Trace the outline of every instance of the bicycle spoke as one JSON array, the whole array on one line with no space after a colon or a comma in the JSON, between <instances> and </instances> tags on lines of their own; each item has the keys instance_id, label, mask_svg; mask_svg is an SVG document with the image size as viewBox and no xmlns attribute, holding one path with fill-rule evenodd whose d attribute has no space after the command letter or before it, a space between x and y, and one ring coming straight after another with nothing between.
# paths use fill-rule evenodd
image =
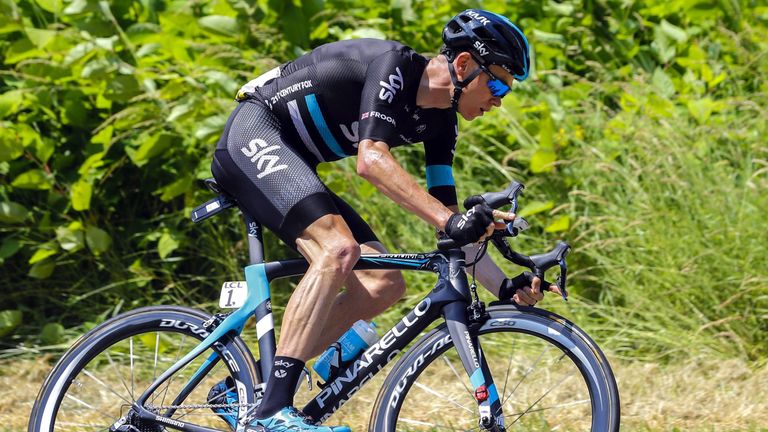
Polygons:
<instances>
[{"instance_id":1,"label":"bicycle spoke","mask_svg":"<svg viewBox=\"0 0 768 432\"><path fill-rule=\"evenodd\" d=\"M109 426L97 426L79 423L69 422L57 422L58 427L59 426L68 426L80 428L84 428L95 429L101 431L107 431L109 430Z\"/></svg>"},{"instance_id":2,"label":"bicycle spoke","mask_svg":"<svg viewBox=\"0 0 768 432\"><path fill-rule=\"evenodd\" d=\"M590 403L589 399L580 400L551 406L533 409L529 409L523 413L530 413L541 412L568 407L576 406L585 404ZM521 415L521 412L513 413L507 415L514 416Z\"/></svg>"},{"instance_id":3,"label":"bicycle spoke","mask_svg":"<svg viewBox=\"0 0 768 432\"><path fill-rule=\"evenodd\" d=\"M180 371L168 377L165 388L161 402L161 405L164 405L165 399L171 383L178 373L182 372ZM174 361L172 364L176 364L178 362L179 358L184 346L186 338L186 335L182 335L181 342Z\"/></svg>"},{"instance_id":4,"label":"bicycle spoke","mask_svg":"<svg viewBox=\"0 0 768 432\"><path fill-rule=\"evenodd\" d=\"M83 369L82 373L93 380L101 386L125 402L130 405L132 403L126 399L109 386L101 381L97 377L87 370Z\"/></svg>"},{"instance_id":5,"label":"bicycle spoke","mask_svg":"<svg viewBox=\"0 0 768 432\"><path fill-rule=\"evenodd\" d=\"M131 381L131 399L135 399L134 395L135 389L134 366L134 359L133 340L132 336L129 340L129 359L130 363Z\"/></svg>"},{"instance_id":6,"label":"bicycle spoke","mask_svg":"<svg viewBox=\"0 0 768 432\"><path fill-rule=\"evenodd\" d=\"M113 421L112 417L109 416L101 410L96 408L77 398L71 395L67 394L65 394L65 398L66 398L70 399L92 411L96 412L103 417L107 418L108 420Z\"/></svg>"},{"instance_id":7,"label":"bicycle spoke","mask_svg":"<svg viewBox=\"0 0 768 432\"><path fill-rule=\"evenodd\" d=\"M424 426L432 428L430 429L442 430L447 429L453 431L458 431L467 432L476 430L480 430L479 426L469 429L461 428L457 428L453 426L442 425L428 422L405 418L399 418L399 422L410 424L417 426Z\"/></svg>"},{"instance_id":8,"label":"bicycle spoke","mask_svg":"<svg viewBox=\"0 0 768 432\"><path fill-rule=\"evenodd\" d=\"M541 360L546 352L548 352L551 347L550 345L546 345L544 351L542 351L534 362L526 371L521 379L517 383L512 390L509 395L504 398L502 402L502 407L506 403L509 398L515 393L518 388L529 375L534 371L536 366Z\"/></svg>"},{"instance_id":9,"label":"bicycle spoke","mask_svg":"<svg viewBox=\"0 0 768 432\"><path fill-rule=\"evenodd\" d=\"M509 355L509 361L505 374L504 386L501 394L506 396L506 389L508 384L509 376L510 378L511 367L513 363L514 356L515 350L516 339L515 337L512 341L511 351Z\"/></svg>"},{"instance_id":10,"label":"bicycle spoke","mask_svg":"<svg viewBox=\"0 0 768 432\"><path fill-rule=\"evenodd\" d=\"M475 413L475 411L447 397L419 382L417 382L413 385L426 392L443 399L446 400L454 405L467 411L471 413Z\"/></svg>"},{"instance_id":11,"label":"bicycle spoke","mask_svg":"<svg viewBox=\"0 0 768 432\"><path fill-rule=\"evenodd\" d=\"M472 391L467 387L465 381L466 381L466 377L462 377L447 357L448 356L442 355L444 356L441 356L444 361L452 371L456 377L458 381L459 382L460 382L465 389L468 394L474 399L474 395Z\"/></svg>"},{"instance_id":12,"label":"bicycle spoke","mask_svg":"<svg viewBox=\"0 0 768 432\"><path fill-rule=\"evenodd\" d=\"M154 382L157 378L157 373L158 356L159 350L160 332L156 332L155 345L154 357L153 374L153 378L152 382L154 383Z\"/></svg>"},{"instance_id":13,"label":"bicycle spoke","mask_svg":"<svg viewBox=\"0 0 768 432\"><path fill-rule=\"evenodd\" d=\"M541 396L522 413L518 415L518 417L510 424L515 424L520 418L532 410L533 407L535 406L555 388L559 387L563 382L575 374L575 370L574 370L563 378L557 383L546 390L542 396ZM563 353L563 358L565 355Z\"/></svg>"},{"instance_id":14,"label":"bicycle spoke","mask_svg":"<svg viewBox=\"0 0 768 432\"><path fill-rule=\"evenodd\" d=\"M111 355L109 354L110 353L105 351L105 354L110 364L115 371L115 372L118 376L123 386L130 395L132 401L134 401L133 395L131 393L122 375L117 368L117 367L112 359Z\"/></svg>"}]
</instances>

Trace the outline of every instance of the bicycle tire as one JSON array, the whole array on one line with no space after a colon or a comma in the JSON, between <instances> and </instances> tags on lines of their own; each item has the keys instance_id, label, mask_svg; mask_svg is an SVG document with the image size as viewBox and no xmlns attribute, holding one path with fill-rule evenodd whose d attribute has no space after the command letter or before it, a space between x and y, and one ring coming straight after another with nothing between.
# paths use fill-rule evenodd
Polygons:
<instances>
[{"instance_id":1,"label":"bicycle tire","mask_svg":"<svg viewBox=\"0 0 768 432\"><path fill-rule=\"evenodd\" d=\"M488 308L489 318L481 325L471 329L472 336L477 336L484 356L492 371L504 412L506 430L589 430L595 432L613 432L619 430L620 410L619 394L613 373L603 353L587 334L566 319L545 310L498 303ZM456 352L445 324L441 324L423 337L403 355L387 378L374 403L368 431L383 432L414 430L480 430L477 404L462 365L454 357ZM519 352L508 352L508 344L499 349L493 346L493 340L502 336L506 340L523 341L518 350L525 356L530 351L531 357L542 348L539 359L554 347L560 357L555 366L535 375L527 384L533 383L532 397L522 393L520 387L531 374L532 365L519 365ZM589 406L581 399L575 399L574 404L560 403L558 397L563 391L542 390L546 381L552 382L551 375L570 373L559 383L574 387L581 381L588 391L567 388L564 397L571 397L570 391L583 393L575 398L589 396ZM447 379L442 366L436 360L444 357L445 369L451 369ZM523 377L509 382L510 374L522 373ZM505 373L499 373L499 365L508 364ZM588 421L578 419L585 413L591 417ZM421 399L425 394L429 400L425 406ZM582 380L571 380L574 375L580 376ZM562 361L566 358L570 359L570 363Z\"/></svg>"},{"instance_id":2,"label":"bicycle tire","mask_svg":"<svg viewBox=\"0 0 768 432\"><path fill-rule=\"evenodd\" d=\"M33 405L28 428L28 432L45 432L69 430L93 430L104 425L106 430L121 417L114 413L118 407L123 414L129 405L155 378L208 334L203 325L210 315L194 309L175 306L154 306L134 310L117 316L99 325L77 340L57 363L47 377ZM229 335L211 348L227 361L217 361L212 370L206 373L184 403L203 403L211 383L230 376L251 390L260 380L255 361L245 344L239 337ZM146 369L133 368L139 361L145 359L145 354L152 356L153 368L151 380ZM125 364L114 359L125 360L126 340L130 350L126 359L130 364L131 390L121 373L125 372ZM173 380L180 386L186 381L175 376L168 380L163 400L158 406L163 405ZM208 356L203 354L194 361L189 371L193 372ZM247 391L245 404L255 403L254 391ZM91 416L105 417L102 424L88 423ZM209 420L219 427L227 425L221 419ZM151 400L155 404L163 387L161 386ZM176 410L176 415L189 416L188 412ZM208 408L204 415L217 416ZM138 430L155 430L145 425ZM146 386L135 386L136 379ZM190 345L186 345L186 338L191 338ZM130 398L123 396L123 391L130 394ZM178 348L173 345L181 338ZM197 416L205 413L201 408ZM184 374L183 369L176 374Z\"/></svg>"}]
</instances>

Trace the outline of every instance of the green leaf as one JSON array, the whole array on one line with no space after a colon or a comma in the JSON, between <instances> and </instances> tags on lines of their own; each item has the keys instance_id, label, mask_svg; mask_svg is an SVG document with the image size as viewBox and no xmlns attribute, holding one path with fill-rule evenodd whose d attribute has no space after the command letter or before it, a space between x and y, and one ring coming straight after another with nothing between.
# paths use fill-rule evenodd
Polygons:
<instances>
[{"instance_id":1,"label":"green leaf","mask_svg":"<svg viewBox=\"0 0 768 432\"><path fill-rule=\"evenodd\" d=\"M173 107L167 118L167 122L173 122L182 117L186 116L194 107L192 103L183 103L185 104L180 104Z\"/></svg>"},{"instance_id":2,"label":"green leaf","mask_svg":"<svg viewBox=\"0 0 768 432\"><path fill-rule=\"evenodd\" d=\"M28 218L29 214L28 210L20 204L9 201L4 202L0 202L0 222L7 223L17 223L22 222Z\"/></svg>"},{"instance_id":3,"label":"green leaf","mask_svg":"<svg viewBox=\"0 0 768 432\"><path fill-rule=\"evenodd\" d=\"M543 173L552 171L554 167L554 163L556 160L556 156L554 150L544 149L538 149L534 154L531 159L529 165L530 170L535 174Z\"/></svg>"},{"instance_id":4,"label":"green leaf","mask_svg":"<svg viewBox=\"0 0 768 432\"><path fill-rule=\"evenodd\" d=\"M36 0L36 3L43 9L47 11L55 14L59 14L63 9L63 0Z\"/></svg>"},{"instance_id":5,"label":"green leaf","mask_svg":"<svg viewBox=\"0 0 768 432\"><path fill-rule=\"evenodd\" d=\"M24 153L24 148L23 144L19 139L15 130L10 127L6 127L4 122L0 124L0 162L12 161L12 160L16 159Z\"/></svg>"},{"instance_id":6,"label":"green leaf","mask_svg":"<svg viewBox=\"0 0 768 432\"><path fill-rule=\"evenodd\" d=\"M673 82L670 78L662 69L657 67L654 72L652 78L652 82L660 94L668 98L674 96L676 90Z\"/></svg>"},{"instance_id":7,"label":"green leaf","mask_svg":"<svg viewBox=\"0 0 768 432\"><path fill-rule=\"evenodd\" d=\"M125 102L142 93L138 82L134 76L120 75L109 81L104 96L109 100L119 102Z\"/></svg>"},{"instance_id":8,"label":"green leaf","mask_svg":"<svg viewBox=\"0 0 768 432\"><path fill-rule=\"evenodd\" d=\"M232 37L236 37L239 31L237 21L235 18L226 16L216 15L211 15L200 18L198 21L199 26L204 30L220 36Z\"/></svg>"},{"instance_id":9,"label":"green leaf","mask_svg":"<svg viewBox=\"0 0 768 432\"><path fill-rule=\"evenodd\" d=\"M358 28L346 34L343 39L351 39L366 38L379 39L383 40L386 39L386 34L378 29L370 28Z\"/></svg>"},{"instance_id":10,"label":"green leaf","mask_svg":"<svg viewBox=\"0 0 768 432\"><path fill-rule=\"evenodd\" d=\"M176 136L165 132L160 132L146 139L142 145L136 151L126 151L131 159L136 165L140 166L150 159L164 152L169 147Z\"/></svg>"},{"instance_id":11,"label":"green leaf","mask_svg":"<svg viewBox=\"0 0 768 432\"><path fill-rule=\"evenodd\" d=\"M175 250L179 247L179 243L169 232L163 233L158 242L158 252L161 259L165 259Z\"/></svg>"},{"instance_id":12,"label":"green leaf","mask_svg":"<svg viewBox=\"0 0 768 432\"><path fill-rule=\"evenodd\" d=\"M0 118L5 118L5 117L16 113L23 102L24 90L17 89L6 92L0 95Z\"/></svg>"},{"instance_id":13,"label":"green leaf","mask_svg":"<svg viewBox=\"0 0 768 432\"><path fill-rule=\"evenodd\" d=\"M8 238L4 240L0 246L0 262L15 255L22 247L21 243L15 239Z\"/></svg>"},{"instance_id":14,"label":"green leaf","mask_svg":"<svg viewBox=\"0 0 768 432\"><path fill-rule=\"evenodd\" d=\"M91 138L91 143L96 144L101 144L106 148L110 145L114 128L113 126L109 126L104 128L96 134Z\"/></svg>"},{"instance_id":15,"label":"green leaf","mask_svg":"<svg viewBox=\"0 0 768 432\"><path fill-rule=\"evenodd\" d=\"M99 228L92 226L88 226L86 230L86 242L89 248L94 254L98 255L109 250L112 242L111 238L107 232Z\"/></svg>"},{"instance_id":16,"label":"green leaf","mask_svg":"<svg viewBox=\"0 0 768 432\"><path fill-rule=\"evenodd\" d=\"M62 341L64 334L64 327L59 323L47 323L43 328L41 332L40 338L41 342L45 345L54 345L59 343Z\"/></svg>"},{"instance_id":17,"label":"green leaf","mask_svg":"<svg viewBox=\"0 0 768 432\"><path fill-rule=\"evenodd\" d=\"M92 185L89 183L81 179L72 185L71 190L71 201L73 209L77 211L82 211L90 209L90 204L92 193Z\"/></svg>"},{"instance_id":18,"label":"green leaf","mask_svg":"<svg viewBox=\"0 0 768 432\"><path fill-rule=\"evenodd\" d=\"M49 190L51 187L50 177L43 171L39 169L33 169L19 175L11 184L14 187L22 189L45 190Z\"/></svg>"},{"instance_id":19,"label":"green leaf","mask_svg":"<svg viewBox=\"0 0 768 432\"><path fill-rule=\"evenodd\" d=\"M55 268L55 263L52 259L39 262L35 263L30 269L28 273L29 276L36 279L45 279L51 276Z\"/></svg>"},{"instance_id":20,"label":"green leaf","mask_svg":"<svg viewBox=\"0 0 768 432\"><path fill-rule=\"evenodd\" d=\"M227 117L222 115L215 115L210 117L209 117L204 120L199 122L194 134L195 138L202 140L214 134L220 134L223 128L226 123Z\"/></svg>"},{"instance_id":21,"label":"green leaf","mask_svg":"<svg viewBox=\"0 0 768 432\"><path fill-rule=\"evenodd\" d=\"M29 260L28 264L34 264L44 260L51 256L55 255L57 253L57 249L53 248L50 244L46 244L37 250Z\"/></svg>"},{"instance_id":22,"label":"green leaf","mask_svg":"<svg viewBox=\"0 0 768 432\"><path fill-rule=\"evenodd\" d=\"M554 201L527 201L525 206L516 214L523 217L528 217L540 213L551 210L554 206Z\"/></svg>"},{"instance_id":23,"label":"green leaf","mask_svg":"<svg viewBox=\"0 0 768 432\"><path fill-rule=\"evenodd\" d=\"M192 179L190 178L182 178L176 181L157 190L156 193L161 193L160 199L165 202L167 202L180 195L188 191L193 184Z\"/></svg>"},{"instance_id":24,"label":"green leaf","mask_svg":"<svg viewBox=\"0 0 768 432\"><path fill-rule=\"evenodd\" d=\"M4 337L10 335L22 322L22 312L19 310L4 310L0 312L0 337Z\"/></svg>"},{"instance_id":25,"label":"green leaf","mask_svg":"<svg viewBox=\"0 0 768 432\"><path fill-rule=\"evenodd\" d=\"M66 227L61 226L56 228L56 237L62 249L66 251L73 252L82 249L85 244L82 222L77 221L71 223Z\"/></svg>"},{"instance_id":26,"label":"green leaf","mask_svg":"<svg viewBox=\"0 0 768 432\"><path fill-rule=\"evenodd\" d=\"M566 231L570 228L570 218L568 215L564 215L557 218L552 222L545 228L545 232L552 233Z\"/></svg>"},{"instance_id":27,"label":"green leaf","mask_svg":"<svg viewBox=\"0 0 768 432\"><path fill-rule=\"evenodd\" d=\"M715 109L717 105L711 98L707 97L702 99L688 101L687 106L690 113L696 120L699 124L703 124L707 122L712 113Z\"/></svg>"},{"instance_id":28,"label":"green leaf","mask_svg":"<svg viewBox=\"0 0 768 432\"><path fill-rule=\"evenodd\" d=\"M687 41L688 36L685 30L679 27L672 24L665 20L661 20L660 27L663 33L672 39L679 43L683 43Z\"/></svg>"},{"instance_id":29,"label":"green leaf","mask_svg":"<svg viewBox=\"0 0 768 432\"><path fill-rule=\"evenodd\" d=\"M105 154L104 152L98 152L88 157L78 170L78 173L82 176L87 176L93 171L103 166L105 162L104 162L103 158Z\"/></svg>"},{"instance_id":30,"label":"green leaf","mask_svg":"<svg viewBox=\"0 0 768 432\"><path fill-rule=\"evenodd\" d=\"M65 15L74 15L82 13L87 11L89 6L87 0L73 0L63 11Z\"/></svg>"},{"instance_id":31,"label":"green leaf","mask_svg":"<svg viewBox=\"0 0 768 432\"><path fill-rule=\"evenodd\" d=\"M28 38L23 38L12 43L5 53L5 58L4 63L7 65L14 64L26 59L35 57L44 56L44 52L36 48Z\"/></svg>"},{"instance_id":32,"label":"green leaf","mask_svg":"<svg viewBox=\"0 0 768 432\"><path fill-rule=\"evenodd\" d=\"M57 36L57 32L53 30L49 30L30 28L29 27L25 29L27 36L34 45L39 49L43 48L52 40Z\"/></svg>"}]
</instances>

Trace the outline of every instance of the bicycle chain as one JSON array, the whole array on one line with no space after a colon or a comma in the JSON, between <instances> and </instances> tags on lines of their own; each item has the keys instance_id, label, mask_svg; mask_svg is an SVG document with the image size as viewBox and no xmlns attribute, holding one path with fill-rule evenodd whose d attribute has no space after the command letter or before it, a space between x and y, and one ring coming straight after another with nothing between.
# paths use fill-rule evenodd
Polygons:
<instances>
[{"instance_id":1,"label":"bicycle chain","mask_svg":"<svg viewBox=\"0 0 768 432\"><path fill-rule=\"evenodd\" d=\"M147 405L144 407L148 410L158 412L162 410L175 409L203 409L207 408L211 409L216 408L223 408L244 407L248 408L255 407L259 405L259 403L250 403L248 404L207 404L185 405L163 405L161 406Z\"/></svg>"}]
</instances>

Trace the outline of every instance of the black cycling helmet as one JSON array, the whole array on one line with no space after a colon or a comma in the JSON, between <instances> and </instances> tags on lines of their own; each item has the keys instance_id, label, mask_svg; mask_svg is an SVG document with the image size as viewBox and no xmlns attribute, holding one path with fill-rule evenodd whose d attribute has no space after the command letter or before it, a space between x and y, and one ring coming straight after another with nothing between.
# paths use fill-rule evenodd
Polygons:
<instances>
[{"instance_id":1,"label":"black cycling helmet","mask_svg":"<svg viewBox=\"0 0 768 432\"><path fill-rule=\"evenodd\" d=\"M458 14L448 22L443 31L442 37L444 42L443 52L451 63L459 52L469 52L480 64L485 65L495 64L505 69L518 81L523 81L528 77L530 69L529 46L527 39L521 30L504 16L484 10L474 9L468 9Z\"/></svg>"}]
</instances>

